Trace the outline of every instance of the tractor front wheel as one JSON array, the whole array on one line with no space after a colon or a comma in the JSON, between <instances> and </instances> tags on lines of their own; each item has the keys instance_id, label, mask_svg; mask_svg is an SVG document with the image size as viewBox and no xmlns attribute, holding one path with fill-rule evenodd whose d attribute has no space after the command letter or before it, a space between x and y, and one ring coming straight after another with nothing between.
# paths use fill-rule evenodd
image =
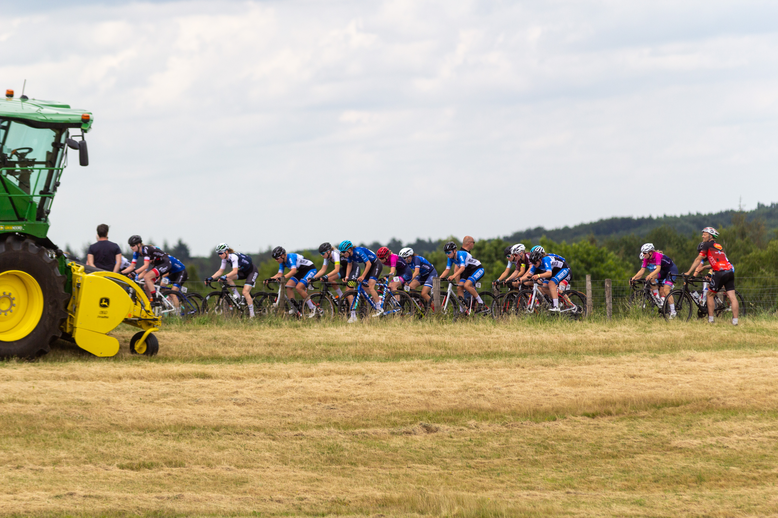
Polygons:
<instances>
[{"instance_id":1,"label":"tractor front wheel","mask_svg":"<svg viewBox=\"0 0 778 518\"><path fill-rule=\"evenodd\" d=\"M140 354L149 356L153 356L157 354L159 350L159 343L157 337L152 333L150 333L142 344L138 343L145 332L141 331L132 336L130 343L130 354Z\"/></svg>"},{"instance_id":2,"label":"tractor front wheel","mask_svg":"<svg viewBox=\"0 0 778 518\"><path fill-rule=\"evenodd\" d=\"M57 261L51 257L46 249L36 245L33 240L14 234L0 238L0 357L14 357L33 358L49 352L51 343L61 336L61 325L67 316L66 307L69 297L64 291L65 276L60 273Z\"/></svg>"}]
</instances>

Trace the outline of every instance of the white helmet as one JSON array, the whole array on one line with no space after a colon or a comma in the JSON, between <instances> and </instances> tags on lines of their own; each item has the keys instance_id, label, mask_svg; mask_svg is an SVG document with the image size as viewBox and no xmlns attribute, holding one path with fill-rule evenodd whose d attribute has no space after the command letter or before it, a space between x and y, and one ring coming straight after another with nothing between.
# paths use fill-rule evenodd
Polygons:
<instances>
[{"instance_id":1,"label":"white helmet","mask_svg":"<svg viewBox=\"0 0 778 518\"><path fill-rule=\"evenodd\" d=\"M215 249L216 253L222 253L226 252L229 248L229 247L230 246L225 243L220 243Z\"/></svg>"},{"instance_id":2,"label":"white helmet","mask_svg":"<svg viewBox=\"0 0 778 518\"><path fill-rule=\"evenodd\" d=\"M525 252L525 246L522 244L515 244L511 249L511 254L515 255L518 254Z\"/></svg>"},{"instance_id":3,"label":"white helmet","mask_svg":"<svg viewBox=\"0 0 778 518\"><path fill-rule=\"evenodd\" d=\"M641 247L641 251L643 254L647 254L655 250L654 244L650 243L646 243Z\"/></svg>"},{"instance_id":4,"label":"white helmet","mask_svg":"<svg viewBox=\"0 0 778 518\"><path fill-rule=\"evenodd\" d=\"M405 247L400 250L398 255L402 258L406 259L414 255L414 253L413 249L409 247Z\"/></svg>"}]
</instances>

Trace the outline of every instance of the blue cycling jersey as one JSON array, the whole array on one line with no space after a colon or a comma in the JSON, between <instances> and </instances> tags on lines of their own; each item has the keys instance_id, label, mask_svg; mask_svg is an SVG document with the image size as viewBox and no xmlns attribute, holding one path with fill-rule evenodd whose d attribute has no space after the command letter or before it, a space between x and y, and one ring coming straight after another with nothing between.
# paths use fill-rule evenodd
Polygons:
<instances>
[{"instance_id":1,"label":"blue cycling jersey","mask_svg":"<svg viewBox=\"0 0 778 518\"><path fill-rule=\"evenodd\" d=\"M419 268L419 276L423 277L429 274L433 269L434 271L434 266L427 260L423 257L418 255L414 255L410 264L413 269Z\"/></svg>"},{"instance_id":2,"label":"blue cycling jersey","mask_svg":"<svg viewBox=\"0 0 778 518\"><path fill-rule=\"evenodd\" d=\"M301 254L288 253L285 261L279 264L279 272L282 273L285 267L290 269L295 268L299 271L304 270L308 271L314 267L313 263L309 260L305 259Z\"/></svg>"},{"instance_id":3,"label":"blue cycling jersey","mask_svg":"<svg viewBox=\"0 0 778 518\"><path fill-rule=\"evenodd\" d=\"M569 268L564 258L555 254L548 254L542 258L540 267L531 266L530 271L531 274L540 274L551 271L554 276L561 270L565 268Z\"/></svg>"},{"instance_id":4,"label":"blue cycling jersey","mask_svg":"<svg viewBox=\"0 0 778 518\"><path fill-rule=\"evenodd\" d=\"M454 258L447 258L447 262L446 269L450 269L453 263L459 266L464 266L471 269L476 268L481 266L481 262L474 258L472 256L470 253L464 250L458 250Z\"/></svg>"},{"instance_id":5,"label":"blue cycling jersey","mask_svg":"<svg viewBox=\"0 0 778 518\"><path fill-rule=\"evenodd\" d=\"M353 253L350 257L346 259L341 256L341 259L353 263L365 263L369 261L373 264L375 264L377 260L376 254L370 250L364 247L355 247L351 249Z\"/></svg>"},{"instance_id":6,"label":"blue cycling jersey","mask_svg":"<svg viewBox=\"0 0 778 518\"><path fill-rule=\"evenodd\" d=\"M170 272L171 274L178 273L185 270L186 269L184 265L178 259L171 255L169 255L169 258L171 262L172 267Z\"/></svg>"}]
</instances>

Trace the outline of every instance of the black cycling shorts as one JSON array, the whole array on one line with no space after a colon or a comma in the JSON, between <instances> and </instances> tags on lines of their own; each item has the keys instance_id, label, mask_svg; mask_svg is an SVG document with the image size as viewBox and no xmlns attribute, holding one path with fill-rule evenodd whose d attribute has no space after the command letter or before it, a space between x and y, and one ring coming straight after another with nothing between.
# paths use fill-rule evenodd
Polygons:
<instances>
[{"instance_id":1,"label":"black cycling shorts","mask_svg":"<svg viewBox=\"0 0 778 518\"><path fill-rule=\"evenodd\" d=\"M340 275L341 279L345 281L350 280L356 279L359 275L361 269L356 263L352 264L352 268L351 273L349 279L346 279L346 274L348 263L344 261L345 262L341 262L340 269ZM329 280L334 281L334 278Z\"/></svg>"},{"instance_id":2,"label":"black cycling shorts","mask_svg":"<svg viewBox=\"0 0 778 518\"><path fill-rule=\"evenodd\" d=\"M188 274L185 268L179 272L175 273L171 273L168 278L170 284L175 284L181 286L188 278Z\"/></svg>"},{"instance_id":3,"label":"black cycling shorts","mask_svg":"<svg viewBox=\"0 0 778 518\"><path fill-rule=\"evenodd\" d=\"M155 270L158 274L158 278L170 272L172 268L171 262L168 257L164 259L164 260L157 264L153 266L153 270Z\"/></svg>"},{"instance_id":4,"label":"black cycling shorts","mask_svg":"<svg viewBox=\"0 0 778 518\"><path fill-rule=\"evenodd\" d=\"M365 280L378 279L383 269L383 265L380 260L376 260L371 266L370 270L366 273Z\"/></svg>"},{"instance_id":5,"label":"black cycling shorts","mask_svg":"<svg viewBox=\"0 0 778 518\"><path fill-rule=\"evenodd\" d=\"M709 290L714 293L721 291L731 291L735 291L734 273L731 269L726 271L717 271L712 273L709 285Z\"/></svg>"},{"instance_id":6,"label":"black cycling shorts","mask_svg":"<svg viewBox=\"0 0 778 518\"><path fill-rule=\"evenodd\" d=\"M239 270L238 275L238 280L245 280L244 284L253 287L255 286L258 275L258 270L257 266L252 264L251 269L249 270Z\"/></svg>"}]
</instances>

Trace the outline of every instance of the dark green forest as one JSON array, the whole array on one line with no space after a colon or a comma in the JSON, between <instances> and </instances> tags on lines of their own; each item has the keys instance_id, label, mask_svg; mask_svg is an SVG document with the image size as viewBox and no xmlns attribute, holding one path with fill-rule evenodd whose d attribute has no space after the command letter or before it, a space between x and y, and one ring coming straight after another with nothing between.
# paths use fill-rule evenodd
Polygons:
<instances>
[{"instance_id":1,"label":"dark green forest","mask_svg":"<svg viewBox=\"0 0 778 518\"><path fill-rule=\"evenodd\" d=\"M683 216L664 216L660 218L612 218L559 229L547 230L541 227L522 231L500 238L484 239L477 242L471 254L485 265L486 275L482 282L484 286L498 277L507 268L503 250L509 244L522 243L528 248L539 243L549 252L564 256L571 267L574 285L579 285L587 273L594 279L625 280L640 268L638 257L642 243L651 242L675 261L681 271L685 271L693 262L700 239L700 230L707 226L715 226L720 232L718 242L722 244L734 265L740 283L764 283L765 278L778 281L778 203L768 205L759 204L753 211L726 211L713 214L691 214ZM435 264L440 273L445 268L446 258L442 251L442 244L450 238L459 244L463 235L435 240L418 240L407 244L394 239L387 243L371 243L361 244L375 251L379 246L388 246L395 254L404 246L409 246ZM190 280L199 280L211 274L218 268L219 260L215 253L208 257L192 257L186 244L180 239L176 244L162 243L161 248L187 264ZM271 258L269 249L252 255L260 270L260 279L271 277L277 270L277 263ZM320 266L322 260L316 249L296 250Z\"/></svg>"}]
</instances>

